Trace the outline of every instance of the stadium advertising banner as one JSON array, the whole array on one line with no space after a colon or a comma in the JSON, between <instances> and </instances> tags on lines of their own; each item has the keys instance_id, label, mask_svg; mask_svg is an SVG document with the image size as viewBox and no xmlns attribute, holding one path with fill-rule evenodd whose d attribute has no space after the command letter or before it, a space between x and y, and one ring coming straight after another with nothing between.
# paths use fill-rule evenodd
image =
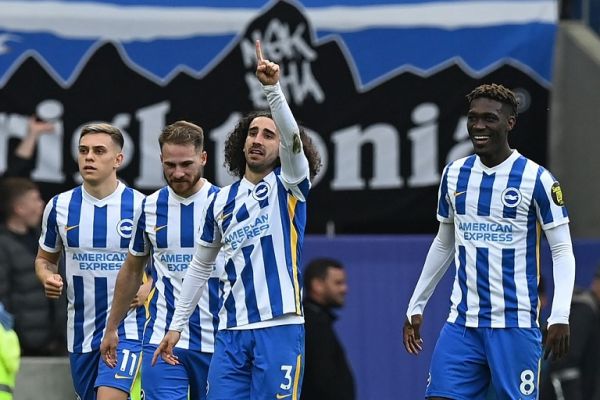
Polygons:
<instances>
[{"instance_id":1,"label":"stadium advertising banner","mask_svg":"<svg viewBox=\"0 0 600 400\"><path fill-rule=\"evenodd\" d=\"M547 138L547 114L557 10L556 2L543 0L466 1L389 0L350 0L264 1L172 0L165 6L150 0L108 0L92 2L64 1L3 1L0 14L0 172L9 164L14 143L26 134L27 117L34 114L55 124L55 133L42 136L31 177L41 184L46 197L80 183L76 162L78 133L83 124L104 120L119 127L126 133L125 164L119 174L124 181L147 193L163 185L157 138L163 126L182 118L200 124L205 130L209 159L205 175L219 186L233 181L223 167L224 140L242 113L268 106L255 76L254 39L262 40L265 56L282 65L282 85L295 116L305 126L322 153L323 167L310 198L308 232L323 232L330 220L338 232L434 232L437 184L445 163L472 152L465 126L466 94L479 83L498 82L515 89L521 101L520 116L511 143L534 161L545 163Z\"/></svg>"}]
</instances>

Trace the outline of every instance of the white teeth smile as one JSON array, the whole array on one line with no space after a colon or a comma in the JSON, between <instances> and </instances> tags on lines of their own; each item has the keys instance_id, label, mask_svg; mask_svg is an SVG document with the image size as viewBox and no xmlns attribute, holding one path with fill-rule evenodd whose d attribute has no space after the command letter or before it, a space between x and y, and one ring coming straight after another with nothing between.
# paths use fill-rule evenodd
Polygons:
<instances>
[{"instance_id":1,"label":"white teeth smile","mask_svg":"<svg viewBox=\"0 0 600 400\"><path fill-rule=\"evenodd\" d=\"M487 136L474 136L473 138L476 140L484 140L490 138Z\"/></svg>"}]
</instances>

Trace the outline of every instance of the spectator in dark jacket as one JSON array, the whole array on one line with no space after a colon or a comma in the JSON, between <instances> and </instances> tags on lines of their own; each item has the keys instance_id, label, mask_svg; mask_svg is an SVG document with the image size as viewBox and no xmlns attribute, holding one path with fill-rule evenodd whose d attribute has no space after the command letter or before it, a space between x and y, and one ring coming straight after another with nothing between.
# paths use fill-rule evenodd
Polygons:
<instances>
[{"instance_id":1,"label":"spectator in dark jacket","mask_svg":"<svg viewBox=\"0 0 600 400\"><path fill-rule=\"evenodd\" d=\"M344 306L347 289L346 276L342 264L334 259L314 259L304 271L304 307L306 336L305 337L305 349L306 359L303 384L301 394L301 400L355 400L354 378L343 348L332 326L336 318L333 309Z\"/></svg>"},{"instance_id":2,"label":"spectator in dark jacket","mask_svg":"<svg viewBox=\"0 0 600 400\"><path fill-rule=\"evenodd\" d=\"M37 186L26 178L5 178L0 184L0 213L3 218L3 223L0 227L0 300L14 317L15 329L21 343L22 355L36 356L64 354L64 341L63 337L64 311L59 310L59 304L47 299L36 277L34 265L39 234L37 230L40 224L44 205Z\"/></svg>"}]
</instances>

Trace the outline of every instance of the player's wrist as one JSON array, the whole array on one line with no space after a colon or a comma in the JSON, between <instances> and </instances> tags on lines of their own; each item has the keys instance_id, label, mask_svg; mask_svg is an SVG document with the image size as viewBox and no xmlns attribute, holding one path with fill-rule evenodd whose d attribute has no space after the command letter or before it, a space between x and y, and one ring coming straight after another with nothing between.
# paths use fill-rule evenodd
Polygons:
<instances>
[{"instance_id":1,"label":"player's wrist","mask_svg":"<svg viewBox=\"0 0 600 400\"><path fill-rule=\"evenodd\" d=\"M277 91L281 89L279 81L278 81L273 84L265 84L261 83L262 86L264 91L267 92L273 92Z\"/></svg>"},{"instance_id":2,"label":"player's wrist","mask_svg":"<svg viewBox=\"0 0 600 400\"><path fill-rule=\"evenodd\" d=\"M178 333L176 334L181 334L184 328L184 324L182 323L178 323L177 321L173 321L169 327L169 331L172 331Z\"/></svg>"}]
</instances>

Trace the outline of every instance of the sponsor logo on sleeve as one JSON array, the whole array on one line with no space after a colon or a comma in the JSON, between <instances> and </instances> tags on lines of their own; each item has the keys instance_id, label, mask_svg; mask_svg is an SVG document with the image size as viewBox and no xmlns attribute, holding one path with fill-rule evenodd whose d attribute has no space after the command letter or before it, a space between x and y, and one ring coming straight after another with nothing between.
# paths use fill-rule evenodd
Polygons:
<instances>
[{"instance_id":1,"label":"sponsor logo on sleeve","mask_svg":"<svg viewBox=\"0 0 600 400\"><path fill-rule=\"evenodd\" d=\"M562 191L559 182L554 182L554 183L551 188L551 196L555 204L559 206L564 206L564 201Z\"/></svg>"}]
</instances>

